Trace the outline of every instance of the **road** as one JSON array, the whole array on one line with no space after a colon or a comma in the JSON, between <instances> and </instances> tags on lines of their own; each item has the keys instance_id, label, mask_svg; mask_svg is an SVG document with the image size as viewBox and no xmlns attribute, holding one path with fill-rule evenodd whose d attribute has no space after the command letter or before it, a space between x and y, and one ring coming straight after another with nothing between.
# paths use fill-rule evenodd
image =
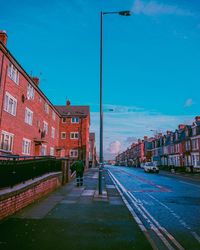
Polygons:
<instances>
[{"instance_id":1,"label":"road","mask_svg":"<svg viewBox=\"0 0 200 250\"><path fill-rule=\"evenodd\" d=\"M200 181L191 180L191 179L179 176L174 176L163 172L158 174L144 173L143 169L135 168L108 166L110 167L106 167L111 177L117 186L125 203L140 227L152 243L155 249L181 249L196 250L200 249Z\"/></svg>"}]
</instances>

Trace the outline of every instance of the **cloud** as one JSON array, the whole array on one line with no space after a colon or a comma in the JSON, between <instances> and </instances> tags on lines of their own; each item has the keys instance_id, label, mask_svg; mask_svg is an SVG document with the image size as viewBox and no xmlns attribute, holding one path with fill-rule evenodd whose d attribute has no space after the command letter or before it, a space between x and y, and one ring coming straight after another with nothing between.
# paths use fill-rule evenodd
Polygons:
<instances>
[{"instance_id":1,"label":"cloud","mask_svg":"<svg viewBox=\"0 0 200 250\"><path fill-rule=\"evenodd\" d=\"M193 99L190 98L186 100L184 107L192 107L190 106L194 105Z\"/></svg>"},{"instance_id":2,"label":"cloud","mask_svg":"<svg viewBox=\"0 0 200 250\"><path fill-rule=\"evenodd\" d=\"M157 1L150 1L148 2L140 0L135 0L132 10L135 14L142 14L150 16L159 15L173 15L186 16L190 16L193 14L189 11L184 9L182 9L174 5L168 5L156 2Z\"/></svg>"},{"instance_id":3,"label":"cloud","mask_svg":"<svg viewBox=\"0 0 200 250\"><path fill-rule=\"evenodd\" d=\"M131 144L134 142L137 142L138 138L133 136L131 137L127 137L125 141L124 142L124 143Z\"/></svg>"},{"instance_id":4,"label":"cloud","mask_svg":"<svg viewBox=\"0 0 200 250\"><path fill-rule=\"evenodd\" d=\"M111 154L118 154L121 148L121 143L118 141L112 141L110 144L108 149L106 150Z\"/></svg>"},{"instance_id":5,"label":"cloud","mask_svg":"<svg viewBox=\"0 0 200 250\"><path fill-rule=\"evenodd\" d=\"M166 115L150 111L136 111L128 112L126 107L123 109L127 112L104 112L104 131L103 135L104 139L104 159L113 159L117 153L123 151L132 144L132 142L139 138L143 138L145 136L153 136L154 134L151 130L163 131L164 132L168 130L175 130L179 124L191 124L193 120L195 115L181 115L177 116L173 115ZM96 137L97 154L99 150L99 112L91 112L91 131L95 132Z\"/></svg>"}]
</instances>

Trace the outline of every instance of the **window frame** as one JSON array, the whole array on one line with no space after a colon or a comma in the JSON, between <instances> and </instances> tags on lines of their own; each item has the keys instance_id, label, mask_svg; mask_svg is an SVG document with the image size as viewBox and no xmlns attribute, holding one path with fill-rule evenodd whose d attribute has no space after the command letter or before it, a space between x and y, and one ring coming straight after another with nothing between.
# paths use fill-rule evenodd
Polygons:
<instances>
[{"instance_id":1,"label":"window frame","mask_svg":"<svg viewBox=\"0 0 200 250\"><path fill-rule=\"evenodd\" d=\"M71 119L71 123L79 123L79 117L72 117Z\"/></svg>"},{"instance_id":2,"label":"window frame","mask_svg":"<svg viewBox=\"0 0 200 250\"><path fill-rule=\"evenodd\" d=\"M74 140L78 140L79 138L79 132L70 132L70 139ZM74 135L74 137L71 136ZM77 136L78 137L75 136L76 134Z\"/></svg>"},{"instance_id":3,"label":"window frame","mask_svg":"<svg viewBox=\"0 0 200 250\"><path fill-rule=\"evenodd\" d=\"M4 98L4 111L5 111L10 114L14 116L16 116L17 112L17 99L10 94L10 93L6 91ZM10 100L14 101L13 102L12 104L11 111L10 110Z\"/></svg>"},{"instance_id":4,"label":"window frame","mask_svg":"<svg viewBox=\"0 0 200 250\"><path fill-rule=\"evenodd\" d=\"M4 130L1 131L0 145L0 149L6 152L12 152L14 143L14 134L6 131ZM4 142L3 144L2 137L3 139L3 135L5 139L5 136L9 136L8 141L10 142L8 143L9 149L5 149L1 146L6 143Z\"/></svg>"},{"instance_id":5,"label":"window frame","mask_svg":"<svg viewBox=\"0 0 200 250\"><path fill-rule=\"evenodd\" d=\"M71 158L78 158L78 150L76 149L71 149L69 152L70 159ZM75 153L75 154L74 155L74 153Z\"/></svg>"},{"instance_id":6,"label":"window frame","mask_svg":"<svg viewBox=\"0 0 200 250\"><path fill-rule=\"evenodd\" d=\"M23 138L22 143L22 154L25 155L30 155L31 149L31 140L26 138ZM24 151L25 147L24 148L25 144L23 143L27 142L28 144L28 149L27 147L28 151L27 153L25 149Z\"/></svg>"},{"instance_id":7,"label":"window frame","mask_svg":"<svg viewBox=\"0 0 200 250\"><path fill-rule=\"evenodd\" d=\"M61 132L61 139L65 139L66 139L66 132ZM65 135L65 137L63 138L63 135Z\"/></svg>"},{"instance_id":8,"label":"window frame","mask_svg":"<svg viewBox=\"0 0 200 250\"><path fill-rule=\"evenodd\" d=\"M25 117L24 122L29 125L32 126L33 124L33 111L27 107L25 109ZM29 119L28 121L27 116L28 112L32 115L28 117L31 117L31 121L29 123Z\"/></svg>"},{"instance_id":9,"label":"window frame","mask_svg":"<svg viewBox=\"0 0 200 250\"><path fill-rule=\"evenodd\" d=\"M10 62L9 61L8 70L8 76L15 84L19 85L19 72L17 68Z\"/></svg>"}]
</instances>

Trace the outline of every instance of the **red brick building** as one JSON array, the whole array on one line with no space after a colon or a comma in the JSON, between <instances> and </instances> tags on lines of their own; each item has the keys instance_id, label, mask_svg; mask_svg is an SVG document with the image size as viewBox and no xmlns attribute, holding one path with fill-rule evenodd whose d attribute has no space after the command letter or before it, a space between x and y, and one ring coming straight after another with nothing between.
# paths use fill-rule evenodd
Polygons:
<instances>
[{"instance_id":1,"label":"red brick building","mask_svg":"<svg viewBox=\"0 0 200 250\"><path fill-rule=\"evenodd\" d=\"M66 106L54 106L51 102L39 88L39 79L35 77L30 77L6 47L7 40L7 36L4 31L0 31L0 150L1 154L34 155L47 155L64 156L74 158L81 158L85 160L88 167L89 149L89 141L90 113L89 106L71 106L69 102ZM64 132L66 137L64 140Z\"/></svg>"},{"instance_id":2,"label":"red brick building","mask_svg":"<svg viewBox=\"0 0 200 250\"><path fill-rule=\"evenodd\" d=\"M59 113L44 94L38 87L39 82L39 78L31 78L8 50L6 47L7 36L5 32L0 32L0 126L1 132L0 147L2 152L24 155L55 155L55 148L58 144L59 128Z\"/></svg>"},{"instance_id":3,"label":"red brick building","mask_svg":"<svg viewBox=\"0 0 200 250\"><path fill-rule=\"evenodd\" d=\"M67 101L66 106L55 106L59 113L61 117L59 125L59 143L60 156L68 157L72 159L81 159L85 161L88 168L89 161L88 163L89 157L89 139L90 117L90 110L89 106L71 106L70 101Z\"/></svg>"}]
</instances>

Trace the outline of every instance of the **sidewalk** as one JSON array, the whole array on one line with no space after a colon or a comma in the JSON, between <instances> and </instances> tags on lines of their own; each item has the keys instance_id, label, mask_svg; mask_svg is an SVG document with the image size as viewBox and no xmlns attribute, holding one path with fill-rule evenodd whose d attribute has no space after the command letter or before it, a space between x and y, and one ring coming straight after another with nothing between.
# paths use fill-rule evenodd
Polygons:
<instances>
[{"instance_id":1,"label":"sidewalk","mask_svg":"<svg viewBox=\"0 0 200 250\"><path fill-rule=\"evenodd\" d=\"M18 213L4 221L0 223L0 249L25 249L38 249L59 250L63 249L76 250L114 250L139 249L144 250L152 249L150 245L127 209L106 171L104 171L103 188L103 196L99 197L97 192L98 174L98 169L91 169L84 175L84 186L77 188L74 181L62 187L42 200L22 210Z\"/></svg>"}]
</instances>

